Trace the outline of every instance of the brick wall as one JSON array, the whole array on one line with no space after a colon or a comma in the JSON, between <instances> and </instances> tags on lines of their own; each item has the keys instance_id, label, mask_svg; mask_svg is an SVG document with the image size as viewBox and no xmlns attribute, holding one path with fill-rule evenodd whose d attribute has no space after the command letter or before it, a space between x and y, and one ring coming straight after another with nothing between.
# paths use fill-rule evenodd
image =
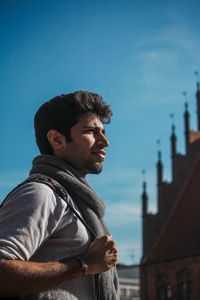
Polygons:
<instances>
[{"instance_id":1,"label":"brick wall","mask_svg":"<svg viewBox=\"0 0 200 300\"><path fill-rule=\"evenodd\" d=\"M184 283L189 283L191 290L191 297L187 299L196 300L200 299L200 256L193 257L185 258L171 261L145 265L141 265L141 300L160 300L158 295L158 291L161 286L165 286L169 288L168 295L169 298L162 298L165 299L174 299L181 300L180 295L180 285Z\"/></svg>"}]
</instances>

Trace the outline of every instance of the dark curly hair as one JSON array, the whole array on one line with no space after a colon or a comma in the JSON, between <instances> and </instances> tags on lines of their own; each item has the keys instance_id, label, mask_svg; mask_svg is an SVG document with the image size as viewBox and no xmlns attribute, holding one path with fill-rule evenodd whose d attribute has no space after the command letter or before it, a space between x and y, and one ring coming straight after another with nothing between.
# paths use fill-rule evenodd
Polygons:
<instances>
[{"instance_id":1,"label":"dark curly hair","mask_svg":"<svg viewBox=\"0 0 200 300\"><path fill-rule=\"evenodd\" d=\"M86 91L78 91L68 94L64 94L56 97L48 101L41 106L35 115L34 122L36 141L40 151L43 154L53 154L53 150L47 138L47 134L50 129L53 129L64 135L68 143L71 141L70 130L79 121L79 117L87 112L91 112L97 114L100 119L103 123L109 123L112 115L112 111L109 105L106 104L100 95Z\"/></svg>"}]
</instances>

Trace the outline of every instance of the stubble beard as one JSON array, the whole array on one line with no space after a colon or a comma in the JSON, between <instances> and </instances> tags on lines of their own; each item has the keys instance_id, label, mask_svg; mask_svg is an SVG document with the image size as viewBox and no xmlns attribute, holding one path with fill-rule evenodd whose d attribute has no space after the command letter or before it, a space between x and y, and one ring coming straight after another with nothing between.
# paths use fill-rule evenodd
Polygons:
<instances>
[{"instance_id":1,"label":"stubble beard","mask_svg":"<svg viewBox=\"0 0 200 300\"><path fill-rule=\"evenodd\" d=\"M103 168L103 162L94 162L90 163L92 162L88 162L87 161L86 168L88 172L88 174L97 174L101 173L101 172Z\"/></svg>"}]
</instances>

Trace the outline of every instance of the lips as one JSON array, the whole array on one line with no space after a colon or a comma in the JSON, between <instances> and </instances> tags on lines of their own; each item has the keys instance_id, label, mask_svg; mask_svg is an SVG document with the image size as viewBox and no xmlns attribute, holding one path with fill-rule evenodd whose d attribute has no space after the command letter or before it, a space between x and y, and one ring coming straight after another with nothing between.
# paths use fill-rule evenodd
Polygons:
<instances>
[{"instance_id":1,"label":"lips","mask_svg":"<svg viewBox=\"0 0 200 300\"><path fill-rule=\"evenodd\" d=\"M96 150L98 151L93 151L92 154L94 154L103 159L105 158L106 152L103 150Z\"/></svg>"}]
</instances>

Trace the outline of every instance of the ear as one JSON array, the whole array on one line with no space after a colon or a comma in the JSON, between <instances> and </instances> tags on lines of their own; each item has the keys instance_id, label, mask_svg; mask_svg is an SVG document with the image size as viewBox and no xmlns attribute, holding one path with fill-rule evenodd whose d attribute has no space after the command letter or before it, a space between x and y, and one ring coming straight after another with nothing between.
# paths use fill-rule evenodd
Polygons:
<instances>
[{"instance_id":1,"label":"ear","mask_svg":"<svg viewBox=\"0 0 200 300\"><path fill-rule=\"evenodd\" d=\"M54 151L54 153L62 149L64 145L65 141L65 137L57 131L53 129L52 129L50 130L49 130L47 134L47 138L52 147Z\"/></svg>"}]
</instances>

